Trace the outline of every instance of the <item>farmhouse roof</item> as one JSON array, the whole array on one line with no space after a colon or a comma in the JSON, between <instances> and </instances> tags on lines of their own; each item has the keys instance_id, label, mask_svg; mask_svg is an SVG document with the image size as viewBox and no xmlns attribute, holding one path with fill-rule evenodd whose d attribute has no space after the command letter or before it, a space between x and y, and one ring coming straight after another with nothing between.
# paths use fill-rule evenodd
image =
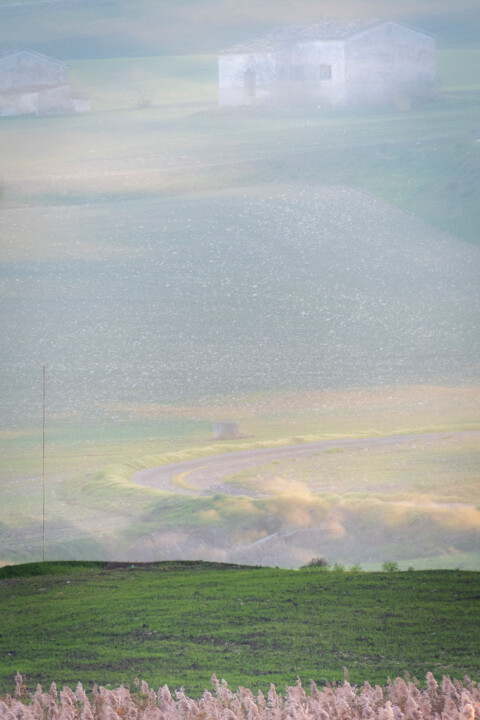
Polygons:
<instances>
[{"instance_id":1,"label":"farmhouse roof","mask_svg":"<svg viewBox=\"0 0 480 720\"><path fill-rule=\"evenodd\" d=\"M392 22L375 19L364 21L326 21L308 25L283 26L274 28L267 34L255 40L240 43L224 51L227 54L276 51L286 45L311 41L324 41L345 40L373 28ZM413 28L409 28L426 35L428 34Z\"/></svg>"},{"instance_id":2,"label":"farmhouse roof","mask_svg":"<svg viewBox=\"0 0 480 720\"><path fill-rule=\"evenodd\" d=\"M29 50L22 48L17 48L11 49L12 48L0 51L0 62L5 59L17 55L21 55L25 54L60 66L67 67L67 64L62 61L56 59L38 52Z\"/></svg>"}]
</instances>

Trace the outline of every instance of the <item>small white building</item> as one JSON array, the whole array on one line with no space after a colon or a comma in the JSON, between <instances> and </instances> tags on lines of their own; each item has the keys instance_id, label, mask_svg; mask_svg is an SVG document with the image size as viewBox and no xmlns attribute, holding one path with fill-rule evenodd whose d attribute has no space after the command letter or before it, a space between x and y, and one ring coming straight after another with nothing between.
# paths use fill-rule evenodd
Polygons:
<instances>
[{"instance_id":1,"label":"small white building","mask_svg":"<svg viewBox=\"0 0 480 720\"><path fill-rule=\"evenodd\" d=\"M89 104L88 100L71 97L67 65L60 61L35 52L24 50L19 50L0 54L0 117L14 116L27 114L42 115L73 112L85 112L89 110Z\"/></svg>"},{"instance_id":2,"label":"small white building","mask_svg":"<svg viewBox=\"0 0 480 720\"><path fill-rule=\"evenodd\" d=\"M273 104L282 105L300 104L322 106L396 105L408 106L411 100L428 100L436 95L436 55L434 38L427 33L395 22L340 22L332 21L312 25L278 28L258 40L233 47L219 56L219 105L227 106Z\"/></svg>"},{"instance_id":3,"label":"small white building","mask_svg":"<svg viewBox=\"0 0 480 720\"><path fill-rule=\"evenodd\" d=\"M238 422L234 421L218 421L214 423L213 430L213 436L214 440L219 440L232 439L240 437L240 434Z\"/></svg>"}]
</instances>

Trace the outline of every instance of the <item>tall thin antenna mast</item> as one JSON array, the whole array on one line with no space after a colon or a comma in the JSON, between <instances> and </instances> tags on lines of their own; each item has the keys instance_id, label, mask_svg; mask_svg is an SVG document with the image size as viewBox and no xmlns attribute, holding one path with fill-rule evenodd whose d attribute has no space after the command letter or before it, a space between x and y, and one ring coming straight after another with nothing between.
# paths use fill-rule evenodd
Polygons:
<instances>
[{"instance_id":1,"label":"tall thin antenna mast","mask_svg":"<svg viewBox=\"0 0 480 720\"><path fill-rule=\"evenodd\" d=\"M45 562L45 421L46 413L45 409L46 391L46 367L44 364L43 369L43 407L42 430L42 561Z\"/></svg>"}]
</instances>

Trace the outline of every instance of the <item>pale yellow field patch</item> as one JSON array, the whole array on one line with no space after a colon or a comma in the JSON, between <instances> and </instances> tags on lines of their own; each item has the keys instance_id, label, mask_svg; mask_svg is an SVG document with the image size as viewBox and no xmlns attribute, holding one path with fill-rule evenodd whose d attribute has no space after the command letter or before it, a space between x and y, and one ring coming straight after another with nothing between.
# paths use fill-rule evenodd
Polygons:
<instances>
[{"instance_id":1,"label":"pale yellow field patch","mask_svg":"<svg viewBox=\"0 0 480 720\"><path fill-rule=\"evenodd\" d=\"M151 420L171 417L203 420L213 422L223 417L230 417L239 421L241 432L258 437L279 437L294 434L339 436L362 432L368 435L377 432L388 434L429 428L434 429L455 428L457 424L476 426L480 424L480 386L452 387L425 385L411 385L340 391L259 392L236 397L209 399L209 404L176 405L150 404L110 404L108 409L130 418Z\"/></svg>"}]
</instances>

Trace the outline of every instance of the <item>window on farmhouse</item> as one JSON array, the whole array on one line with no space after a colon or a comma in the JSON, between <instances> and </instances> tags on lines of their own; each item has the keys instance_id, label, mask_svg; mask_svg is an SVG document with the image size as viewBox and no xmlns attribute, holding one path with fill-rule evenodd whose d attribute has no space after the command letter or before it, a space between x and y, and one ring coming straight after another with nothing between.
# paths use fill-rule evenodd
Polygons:
<instances>
[{"instance_id":1,"label":"window on farmhouse","mask_svg":"<svg viewBox=\"0 0 480 720\"><path fill-rule=\"evenodd\" d=\"M332 79L332 66L327 64L320 64L319 69L320 79L323 80L328 80Z\"/></svg>"}]
</instances>

